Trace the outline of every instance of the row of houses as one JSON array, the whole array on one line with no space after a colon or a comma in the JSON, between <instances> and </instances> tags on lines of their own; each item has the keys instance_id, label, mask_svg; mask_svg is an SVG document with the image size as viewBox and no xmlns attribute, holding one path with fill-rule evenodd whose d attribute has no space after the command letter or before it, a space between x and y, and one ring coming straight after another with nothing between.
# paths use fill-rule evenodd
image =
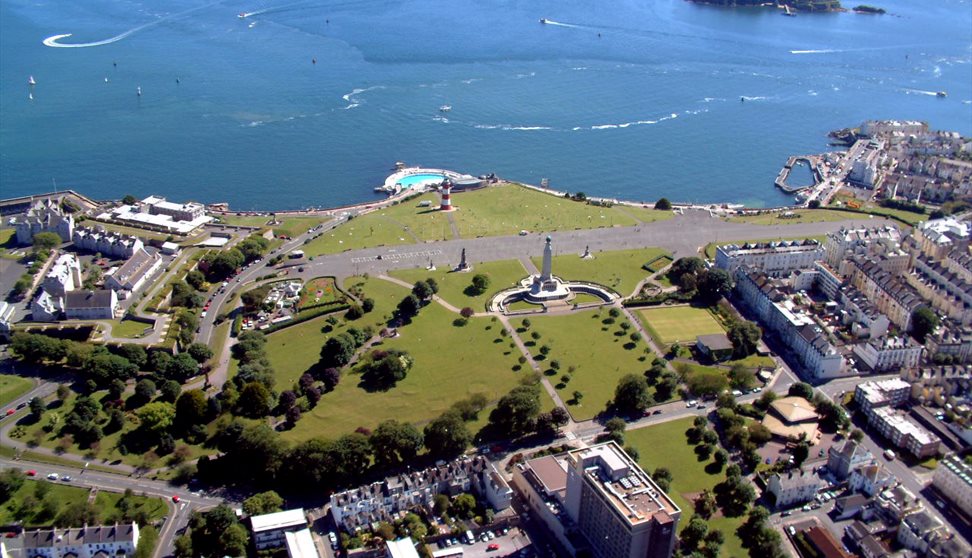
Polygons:
<instances>
[{"instance_id":1,"label":"row of houses","mask_svg":"<svg viewBox=\"0 0 972 558\"><path fill-rule=\"evenodd\" d=\"M27 530L16 536L0 539L0 555L6 557L15 552L26 558L114 558L134 556L139 540L139 527L135 522L124 524L89 526L79 528L56 528Z\"/></svg>"},{"instance_id":2,"label":"row of houses","mask_svg":"<svg viewBox=\"0 0 972 558\"><path fill-rule=\"evenodd\" d=\"M897 378L881 381L860 383L855 387L854 401L866 416L869 424L896 447L904 450L921 459L936 455L940 452L941 439L909 418L906 413L895 408L905 404L911 398L912 386L907 382Z\"/></svg>"}]
</instances>

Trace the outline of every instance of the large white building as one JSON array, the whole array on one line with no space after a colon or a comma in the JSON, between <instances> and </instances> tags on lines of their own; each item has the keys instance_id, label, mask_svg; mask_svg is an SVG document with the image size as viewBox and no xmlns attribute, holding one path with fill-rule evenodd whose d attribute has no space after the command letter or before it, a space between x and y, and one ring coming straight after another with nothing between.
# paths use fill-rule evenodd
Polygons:
<instances>
[{"instance_id":1,"label":"large white building","mask_svg":"<svg viewBox=\"0 0 972 558\"><path fill-rule=\"evenodd\" d=\"M935 471L932 484L936 489L968 516L972 517L972 467L956 454L952 454L941 460Z\"/></svg>"},{"instance_id":2,"label":"large white building","mask_svg":"<svg viewBox=\"0 0 972 558\"><path fill-rule=\"evenodd\" d=\"M56 200L44 199L36 202L29 208L24 217L17 219L15 226L17 241L21 245L31 244L34 235L43 232L53 232L58 234L64 242L71 240L74 224L73 216L64 213Z\"/></svg>"},{"instance_id":3,"label":"large white building","mask_svg":"<svg viewBox=\"0 0 972 558\"><path fill-rule=\"evenodd\" d=\"M843 228L828 234L825 244L826 262L834 270L841 271L842 263L854 254L895 253L899 250L901 235L899 230L890 226L883 226L879 227L865 227L853 229Z\"/></svg>"},{"instance_id":4,"label":"large white building","mask_svg":"<svg viewBox=\"0 0 972 558\"><path fill-rule=\"evenodd\" d=\"M106 220L112 220L154 230L182 234L187 234L206 223L211 221L212 217L206 216L204 205L192 202L184 204L168 202L163 197L149 196L137 204L131 205L122 205L109 212L99 215L97 219Z\"/></svg>"},{"instance_id":5,"label":"large white building","mask_svg":"<svg viewBox=\"0 0 972 558\"><path fill-rule=\"evenodd\" d=\"M870 425L877 430L897 447L906 450L917 458L922 459L933 456L939 453L941 441L937 436L929 432L907 417L904 413L898 412L888 406L870 410L868 414L868 420Z\"/></svg>"},{"instance_id":6,"label":"large white building","mask_svg":"<svg viewBox=\"0 0 972 558\"><path fill-rule=\"evenodd\" d=\"M853 350L860 362L864 364L873 372L885 372L916 368L920 363L924 347L916 342L909 336L894 337L888 336L871 340L855 345Z\"/></svg>"},{"instance_id":7,"label":"large white building","mask_svg":"<svg viewBox=\"0 0 972 558\"><path fill-rule=\"evenodd\" d=\"M717 247L715 263L718 268L726 270L731 274L740 266L744 265L757 269L770 276L784 276L796 270L811 268L816 261L824 259L826 253L824 247L815 239L753 243L746 243L742 245L730 244Z\"/></svg>"},{"instance_id":8,"label":"large white building","mask_svg":"<svg viewBox=\"0 0 972 558\"><path fill-rule=\"evenodd\" d=\"M942 219L929 220L918 224L913 231L913 238L921 253L935 260L942 260L956 248L968 247L970 240L970 224L950 216Z\"/></svg>"},{"instance_id":9,"label":"large white building","mask_svg":"<svg viewBox=\"0 0 972 558\"><path fill-rule=\"evenodd\" d=\"M42 529L25 531L23 536L22 556L29 558L83 558L130 557L134 555L139 539L139 529L136 523L108 526L93 526L71 529Z\"/></svg>"},{"instance_id":10,"label":"large white building","mask_svg":"<svg viewBox=\"0 0 972 558\"><path fill-rule=\"evenodd\" d=\"M285 534L303 530L307 528L307 521L303 508L289 510L250 517L250 521L254 544L257 550L284 546L287 542Z\"/></svg>"},{"instance_id":11,"label":"large white building","mask_svg":"<svg viewBox=\"0 0 972 558\"><path fill-rule=\"evenodd\" d=\"M151 275L157 271L162 264L163 260L157 253L149 252L143 248L139 248L132 257L105 279L105 287L117 292L123 299L140 288Z\"/></svg>"},{"instance_id":12,"label":"large white building","mask_svg":"<svg viewBox=\"0 0 972 558\"><path fill-rule=\"evenodd\" d=\"M80 263L74 254L65 253L58 256L54 263L46 274L42 283L42 288L53 297L62 297L68 292L80 288L82 283L81 276L81 268Z\"/></svg>"},{"instance_id":13,"label":"large white building","mask_svg":"<svg viewBox=\"0 0 972 558\"><path fill-rule=\"evenodd\" d=\"M115 292L107 289L93 291L85 290L78 290L67 293L64 298L63 308L66 319L80 319L84 320L103 319L114 319L118 306L118 299Z\"/></svg>"},{"instance_id":14,"label":"large white building","mask_svg":"<svg viewBox=\"0 0 972 558\"><path fill-rule=\"evenodd\" d=\"M113 233L85 227L78 227L73 231L72 240L75 248L85 251L99 253L106 257L126 259L130 258L143 247L143 243L138 237Z\"/></svg>"},{"instance_id":15,"label":"large white building","mask_svg":"<svg viewBox=\"0 0 972 558\"><path fill-rule=\"evenodd\" d=\"M866 415L876 408L887 406L896 407L904 404L909 400L911 392L911 384L899 378L891 378L884 380L863 382L855 387L854 401Z\"/></svg>"},{"instance_id":16,"label":"large white building","mask_svg":"<svg viewBox=\"0 0 972 558\"><path fill-rule=\"evenodd\" d=\"M791 470L790 472L772 474L767 483L767 492L775 497L775 504L777 508L786 508L798 504L808 502L813 499L816 493L822 485L822 481L815 473L799 470Z\"/></svg>"},{"instance_id":17,"label":"large white building","mask_svg":"<svg viewBox=\"0 0 972 558\"><path fill-rule=\"evenodd\" d=\"M473 457L464 457L451 462L419 471L413 471L390 477L385 480L334 494L330 496L331 513L337 525L349 532L378 521L393 521L396 513L418 507L432 509L435 496L439 494L454 495L465 492L474 492L485 498L495 510L507 509L512 503L512 491L495 467L488 459L480 455Z\"/></svg>"}]
</instances>

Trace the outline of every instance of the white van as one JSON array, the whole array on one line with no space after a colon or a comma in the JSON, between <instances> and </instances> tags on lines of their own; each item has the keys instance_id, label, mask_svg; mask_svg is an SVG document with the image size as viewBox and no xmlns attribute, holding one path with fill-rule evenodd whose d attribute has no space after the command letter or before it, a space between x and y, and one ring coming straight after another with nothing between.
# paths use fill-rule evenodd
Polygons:
<instances>
[{"instance_id":1,"label":"white van","mask_svg":"<svg viewBox=\"0 0 972 558\"><path fill-rule=\"evenodd\" d=\"M890 450L886 450L883 454L886 459L890 461L895 459L896 455L895 452L889 449Z\"/></svg>"}]
</instances>

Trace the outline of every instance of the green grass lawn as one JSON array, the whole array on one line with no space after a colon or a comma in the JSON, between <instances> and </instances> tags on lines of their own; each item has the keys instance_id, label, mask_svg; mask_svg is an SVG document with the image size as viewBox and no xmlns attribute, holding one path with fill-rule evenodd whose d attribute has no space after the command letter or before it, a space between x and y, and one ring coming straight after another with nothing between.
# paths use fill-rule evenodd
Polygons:
<instances>
[{"instance_id":1,"label":"green grass lawn","mask_svg":"<svg viewBox=\"0 0 972 558\"><path fill-rule=\"evenodd\" d=\"M160 498L141 496L133 494L128 502L130 517L136 516L142 512L149 523L155 522L167 514L168 510L166 503ZM100 511L100 521L104 524L122 523L125 521L123 512L119 507L119 503L124 497L123 493L99 491L95 499L95 505Z\"/></svg>"},{"instance_id":2,"label":"green grass lawn","mask_svg":"<svg viewBox=\"0 0 972 558\"><path fill-rule=\"evenodd\" d=\"M774 369L776 365L775 361L771 357L758 355L754 354L747 357L726 362L727 365L731 366L737 364L741 364L749 368L753 368Z\"/></svg>"},{"instance_id":3,"label":"green grass lawn","mask_svg":"<svg viewBox=\"0 0 972 558\"><path fill-rule=\"evenodd\" d=\"M549 377L564 401L572 400L575 389L583 394L580 404L567 406L575 420L588 420L604 409L612 398L619 379L627 373L641 373L649 368L651 358L641 361L646 345L642 340L632 348L625 349L625 344L630 343L627 333L620 335L622 318L618 318L614 324L605 324L601 321L608 318L608 312L599 310L555 316L529 316L531 326L527 332L521 332L520 336L525 342L534 344L528 347L534 356L540 355L540 346L547 345L550 349L549 355L538 364L546 370L554 359L560 363L560 370ZM523 318L511 319L511 324L518 329L522 328ZM560 377L568 373L572 376L566 385L562 385ZM540 332L540 340L532 340L533 331ZM576 367L573 373L568 372L571 366Z\"/></svg>"},{"instance_id":4,"label":"green grass lawn","mask_svg":"<svg viewBox=\"0 0 972 558\"><path fill-rule=\"evenodd\" d=\"M28 479L8 500L0 505L0 524L8 524L18 521L23 522L24 526L49 525L59 512L72 505L86 502L89 498L89 489L49 481L42 479ZM110 524L123 522L123 515L117 504L123 498L123 494L100 491L95 498L94 505L98 512L98 523ZM153 522L162 518L167 512L167 507L163 499L132 495L129 501L131 513L135 516L138 511L143 511L147 521ZM50 502L48 509L54 513L49 515L44 512L42 502ZM24 499L33 500L33 505L24 506ZM83 525L71 525L78 528Z\"/></svg>"},{"instance_id":5,"label":"green grass lawn","mask_svg":"<svg viewBox=\"0 0 972 558\"><path fill-rule=\"evenodd\" d=\"M14 375L0 374L0 406L3 406L16 399L31 389L33 384L29 379ZM0 410L1 413L6 410Z\"/></svg>"},{"instance_id":6,"label":"green grass lawn","mask_svg":"<svg viewBox=\"0 0 972 558\"><path fill-rule=\"evenodd\" d=\"M682 511L680 527L684 528L693 514L692 499L703 490L711 489L725 478L723 472L711 474L704 469L712 460L699 461L693 446L689 445L684 432L692 427L692 418L686 418L649 427L629 431L625 433L626 444L637 448L640 456L639 463L649 474L657 467L664 467L671 471L673 478L669 494ZM730 518L720 516L709 519L709 528L721 530L726 539L721 548L720 556L738 558L748 555L736 533L736 529L741 525L746 517Z\"/></svg>"},{"instance_id":7,"label":"green grass lawn","mask_svg":"<svg viewBox=\"0 0 972 558\"><path fill-rule=\"evenodd\" d=\"M579 254L563 254L554 256L552 264L553 274L566 280L591 281L608 287L618 292L623 296L631 295L640 281L648 277L650 273L642 268L644 264L660 255L667 255L666 251L660 248L639 249L593 253L592 259L582 259ZM542 257L534 257L532 260L539 270L542 265ZM538 242L538 251L543 250Z\"/></svg>"},{"instance_id":8,"label":"green grass lawn","mask_svg":"<svg viewBox=\"0 0 972 558\"><path fill-rule=\"evenodd\" d=\"M453 215L462 238L489 236L514 235L523 230L534 232L547 232L561 230L586 229L619 226L632 226L639 223L632 217L616 208L600 207L539 192L514 184L508 184L467 192L460 192L453 195L453 203L458 209Z\"/></svg>"},{"instance_id":9,"label":"green grass lawn","mask_svg":"<svg viewBox=\"0 0 972 558\"><path fill-rule=\"evenodd\" d=\"M305 283L300 293L299 307L303 308L308 305L324 304L344 299L343 294L336 289L334 277L317 277Z\"/></svg>"},{"instance_id":10,"label":"green grass lawn","mask_svg":"<svg viewBox=\"0 0 972 558\"><path fill-rule=\"evenodd\" d=\"M133 320L111 320L111 334L113 337L128 338L138 338L146 329L150 327L148 324Z\"/></svg>"},{"instance_id":11,"label":"green grass lawn","mask_svg":"<svg viewBox=\"0 0 972 558\"><path fill-rule=\"evenodd\" d=\"M439 287L438 295L447 302L459 308L470 307L477 311L483 311L491 296L502 289L512 286L529 274L517 259L474 264L472 272L454 273L447 265L430 272L423 268L395 270L388 274L392 276L411 283L431 277L435 279ZM471 296L464 291L471 285L472 277L477 274L484 274L490 278L490 285L486 292L480 295Z\"/></svg>"},{"instance_id":12,"label":"green grass lawn","mask_svg":"<svg viewBox=\"0 0 972 558\"><path fill-rule=\"evenodd\" d=\"M791 212L797 217L793 217L783 218L783 212L768 212L761 214L755 214L740 216L734 216L726 219L726 221L763 225L786 225L802 223L808 223L851 220L855 218L854 213L824 209L802 209Z\"/></svg>"},{"instance_id":13,"label":"green grass lawn","mask_svg":"<svg viewBox=\"0 0 972 558\"><path fill-rule=\"evenodd\" d=\"M500 337L501 324L486 318L472 318L464 328L452 325L455 315L438 304L430 304L409 324L399 329L400 337L386 340L382 348L404 350L414 358L414 364L407 377L386 392L369 392L358 386L359 375L345 371L340 383L334 391L324 395L317 407L305 413L294 429L283 433L285 439L293 441L318 436L332 438L351 432L359 427L373 428L383 420L392 419L411 422L420 427L440 414L455 402L474 393L484 393L490 401L495 401L510 390L524 373L511 370L517 363L518 351L510 346L511 341ZM404 294L403 288L392 285ZM488 408L481 417L488 416Z\"/></svg>"},{"instance_id":14,"label":"green grass lawn","mask_svg":"<svg viewBox=\"0 0 972 558\"><path fill-rule=\"evenodd\" d=\"M0 255L4 254L8 251L16 248L15 229L13 228L0 228Z\"/></svg>"},{"instance_id":15,"label":"green grass lawn","mask_svg":"<svg viewBox=\"0 0 972 558\"><path fill-rule=\"evenodd\" d=\"M646 328L659 343L666 346L676 342L683 344L694 344L697 336L724 332L723 328L707 309L684 306L660 307L641 309L636 311L643 319Z\"/></svg>"},{"instance_id":16,"label":"green grass lawn","mask_svg":"<svg viewBox=\"0 0 972 558\"><path fill-rule=\"evenodd\" d=\"M616 206L618 210L633 216L643 222L647 223L658 221L671 219L676 215L671 211L656 210L649 207L645 207L625 205Z\"/></svg>"}]
</instances>

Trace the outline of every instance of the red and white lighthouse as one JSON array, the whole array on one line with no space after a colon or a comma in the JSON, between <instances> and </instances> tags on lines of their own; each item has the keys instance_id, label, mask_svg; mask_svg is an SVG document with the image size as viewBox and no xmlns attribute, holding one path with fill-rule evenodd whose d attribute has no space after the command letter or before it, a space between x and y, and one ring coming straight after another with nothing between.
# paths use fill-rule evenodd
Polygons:
<instances>
[{"instance_id":1,"label":"red and white lighthouse","mask_svg":"<svg viewBox=\"0 0 972 558\"><path fill-rule=\"evenodd\" d=\"M440 211L451 211L453 208L451 200L451 189L453 185L450 180L446 179L442 183L440 187L441 198Z\"/></svg>"}]
</instances>

